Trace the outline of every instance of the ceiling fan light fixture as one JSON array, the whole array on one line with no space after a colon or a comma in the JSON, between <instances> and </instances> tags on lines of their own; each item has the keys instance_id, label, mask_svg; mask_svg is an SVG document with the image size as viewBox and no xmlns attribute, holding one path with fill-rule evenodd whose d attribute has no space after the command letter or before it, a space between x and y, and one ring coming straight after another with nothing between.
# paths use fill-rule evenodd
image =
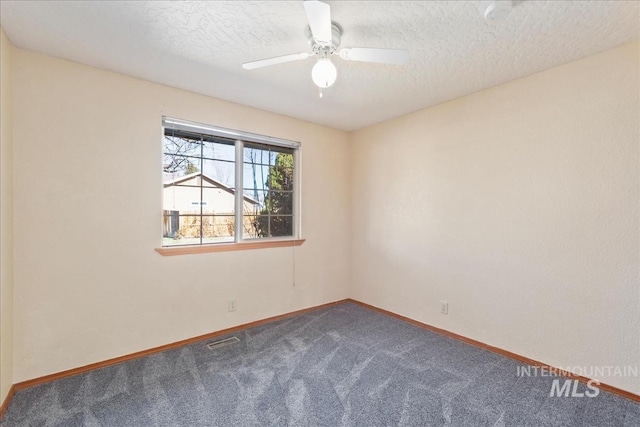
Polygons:
<instances>
[{"instance_id":1,"label":"ceiling fan light fixture","mask_svg":"<svg viewBox=\"0 0 640 427\"><path fill-rule=\"evenodd\" d=\"M338 51L341 42L342 28L339 24L331 20L331 7L326 3L316 0L304 0L303 4L307 17L308 26L306 30L307 38L312 52L296 53L242 63L242 67L247 70L251 70L268 66L302 60L315 55L318 62L313 66L311 74L312 80L319 89L322 98L322 90L330 87L337 81L337 67L331 62L330 57L337 53L340 58L345 60L394 65L402 65L408 61L409 51L401 49L350 47Z\"/></svg>"},{"instance_id":2,"label":"ceiling fan light fixture","mask_svg":"<svg viewBox=\"0 0 640 427\"><path fill-rule=\"evenodd\" d=\"M323 88L327 88L331 86L335 83L337 76L337 70L334 64L327 58L321 58L314 66L312 70L312 80L318 87Z\"/></svg>"}]
</instances>

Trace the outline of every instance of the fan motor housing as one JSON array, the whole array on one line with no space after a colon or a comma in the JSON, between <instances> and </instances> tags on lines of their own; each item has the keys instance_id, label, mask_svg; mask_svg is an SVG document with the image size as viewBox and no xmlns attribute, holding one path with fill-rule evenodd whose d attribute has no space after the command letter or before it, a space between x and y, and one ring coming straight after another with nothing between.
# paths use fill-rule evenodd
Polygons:
<instances>
[{"instance_id":1,"label":"fan motor housing","mask_svg":"<svg viewBox=\"0 0 640 427\"><path fill-rule=\"evenodd\" d=\"M331 26L332 28L332 39L331 43L323 43L316 40L313 37L310 27L307 27L307 35L308 41L311 47L313 52L317 55L321 56L325 55L327 56L333 54L340 45L342 32L343 31L341 26L335 22L332 22Z\"/></svg>"}]
</instances>

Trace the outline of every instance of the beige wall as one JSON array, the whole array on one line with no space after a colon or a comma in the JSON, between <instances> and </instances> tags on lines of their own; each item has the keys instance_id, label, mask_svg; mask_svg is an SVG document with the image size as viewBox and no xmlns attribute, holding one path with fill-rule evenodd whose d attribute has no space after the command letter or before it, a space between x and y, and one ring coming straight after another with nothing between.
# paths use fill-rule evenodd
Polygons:
<instances>
[{"instance_id":1,"label":"beige wall","mask_svg":"<svg viewBox=\"0 0 640 427\"><path fill-rule=\"evenodd\" d=\"M3 30L0 28L0 404L4 401L13 381L13 225L13 176L12 159L13 155L12 114L12 95L10 62L12 49L10 43Z\"/></svg>"},{"instance_id":2,"label":"beige wall","mask_svg":"<svg viewBox=\"0 0 640 427\"><path fill-rule=\"evenodd\" d=\"M349 194L347 153L348 133L30 52L13 49L14 98L15 180L15 336L16 382L126 354L270 316L346 298L349 278L348 219ZM293 140L302 142L302 222L304 245L297 247L170 257L162 257L153 250L161 243L162 178L162 115ZM227 310L227 299L237 298L238 310L230 314Z\"/></svg>"},{"instance_id":3,"label":"beige wall","mask_svg":"<svg viewBox=\"0 0 640 427\"><path fill-rule=\"evenodd\" d=\"M634 43L359 131L352 136L352 297L374 305L555 366L638 366L640 359L639 218L639 44ZM639 378L605 377L601 381L640 394ZM441 299L449 302L449 315L438 313Z\"/></svg>"}]
</instances>

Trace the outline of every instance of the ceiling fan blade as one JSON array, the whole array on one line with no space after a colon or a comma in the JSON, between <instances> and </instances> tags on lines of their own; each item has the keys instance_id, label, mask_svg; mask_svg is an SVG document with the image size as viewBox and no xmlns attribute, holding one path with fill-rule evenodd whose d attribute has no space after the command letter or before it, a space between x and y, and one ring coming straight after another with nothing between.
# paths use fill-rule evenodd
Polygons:
<instances>
[{"instance_id":1,"label":"ceiling fan blade","mask_svg":"<svg viewBox=\"0 0 640 427\"><path fill-rule=\"evenodd\" d=\"M298 53L296 54L292 54L270 58L254 61L249 62L242 64L243 69L251 70L272 65L306 59L313 54L307 53Z\"/></svg>"},{"instance_id":2,"label":"ceiling fan blade","mask_svg":"<svg viewBox=\"0 0 640 427\"><path fill-rule=\"evenodd\" d=\"M313 37L317 42L324 43L331 43L332 39L332 32L330 8L328 4L315 0L304 0L304 6Z\"/></svg>"},{"instance_id":3,"label":"ceiling fan blade","mask_svg":"<svg viewBox=\"0 0 640 427\"><path fill-rule=\"evenodd\" d=\"M397 49L367 48L345 48L340 50L339 54L342 59L349 60L371 62L400 65L406 63L409 57L409 53L407 50Z\"/></svg>"}]
</instances>

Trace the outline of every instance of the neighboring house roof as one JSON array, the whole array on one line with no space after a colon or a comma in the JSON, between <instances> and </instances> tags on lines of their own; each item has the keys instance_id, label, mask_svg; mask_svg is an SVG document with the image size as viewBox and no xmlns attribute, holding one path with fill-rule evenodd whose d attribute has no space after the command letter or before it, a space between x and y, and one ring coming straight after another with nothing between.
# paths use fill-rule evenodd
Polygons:
<instances>
[{"instance_id":1,"label":"neighboring house roof","mask_svg":"<svg viewBox=\"0 0 640 427\"><path fill-rule=\"evenodd\" d=\"M199 176L204 180L208 182L214 186L226 191L231 194L235 194L235 188L228 186L221 182L214 179L207 175L200 172L196 172L194 173L178 177L172 180L164 182L164 188L179 185L179 184ZM260 204L260 202L248 196L243 195L244 200L253 204L258 205Z\"/></svg>"}]
</instances>

